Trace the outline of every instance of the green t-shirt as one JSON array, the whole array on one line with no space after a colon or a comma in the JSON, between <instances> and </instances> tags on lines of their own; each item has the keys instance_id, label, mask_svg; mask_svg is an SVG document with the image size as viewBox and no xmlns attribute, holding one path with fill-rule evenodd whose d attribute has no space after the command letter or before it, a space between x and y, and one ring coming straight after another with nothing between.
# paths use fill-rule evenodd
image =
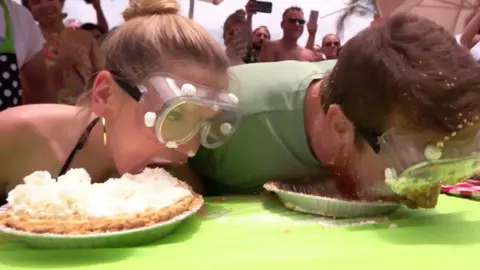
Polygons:
<instances>
[{"instance_id":1,"label":"green t-shirt","mask_svg":"<svg viewBox=\"0 0 480 270\"><path fill-rule=\"evenodd\" d=\"M336 61L309 62L283 61L284 62L260 63L236 66L230 69L231 77L229 91L236 94L244 111L243 117L237 130L227 142L219 148L211 149L201 148L195 157L190 159L189 163L198 175L204 180L208 189L214 193L245 193L259 191L264 183L273 180L291 179L312 176L325 177L327 173L323 166L318 162L310 150L305 131L304 118L304 99L307 89L313 80L321 79L324 75L332 69Z\"/></svg>"}]
</instances>

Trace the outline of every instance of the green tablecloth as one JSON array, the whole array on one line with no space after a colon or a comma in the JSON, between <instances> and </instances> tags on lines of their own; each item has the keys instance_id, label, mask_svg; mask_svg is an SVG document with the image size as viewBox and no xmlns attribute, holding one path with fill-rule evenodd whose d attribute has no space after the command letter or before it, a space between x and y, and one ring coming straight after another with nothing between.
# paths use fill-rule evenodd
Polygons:
<instances>
[{"instance_id":1,"label":"green tablecloth","mask_svg":"<svg viewBox=\"0 0 480 270\"><path fill-rule=\"evenodd\" d=\"M349 227L343 226L353 221L331 221L327 219L296 213L286 210L275 201L266 197L241 197L209 198L205 208L195 217L189 220L170 236L150 245L136 248L93 250L30 250L17 243L5 243L0 246L0 270L21 269L79 269L83 270L98 269L134 270L161 269L295 269L389 269L451 269L459 267L466 269L479 269L475 258L480 255L480 205L477 201L442 196L436 210L425 210L411 211L405 209L386 219L379 219L380 223Z\"/></svg>"}]
</instances>

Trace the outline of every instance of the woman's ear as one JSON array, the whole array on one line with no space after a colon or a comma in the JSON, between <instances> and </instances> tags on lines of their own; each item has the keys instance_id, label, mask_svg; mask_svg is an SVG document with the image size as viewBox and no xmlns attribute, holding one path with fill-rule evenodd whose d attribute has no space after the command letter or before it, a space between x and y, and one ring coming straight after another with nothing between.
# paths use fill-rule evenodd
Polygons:
<instances>
[{"instance_id":1,"label":"woman's ear","mask_svg":"<svg viewBox=\"0 0 480 270\"><path fill-rule=\"evenodd\" d=\"M92 90L92 111L99 116L103 116L108 113L112 111L111 105L113 90L116 87L118 87L114 81L111 75L108 71L101 71L97 76L94 83Z\"/></svg>"}]
</instances>

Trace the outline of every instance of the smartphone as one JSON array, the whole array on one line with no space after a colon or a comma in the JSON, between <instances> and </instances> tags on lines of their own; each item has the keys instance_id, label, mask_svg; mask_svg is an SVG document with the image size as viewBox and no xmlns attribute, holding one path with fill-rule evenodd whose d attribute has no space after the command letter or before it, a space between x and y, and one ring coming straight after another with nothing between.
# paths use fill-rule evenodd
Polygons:
<instances>
[{"instance_id":1,"label":"smartphone","mask_svg":"<svg viewBox=\"0 0 480 270\"><path fill-rule=\"evenodd\" d=\"M312 22L317 23L318 21L319 15L319 11L315 10L311 10L309 20L309 22Z\"/></svg>"},{"instance_id":2,"label":"smartphone","mask_svg":"<svg viewBox=\"0 0 480 270\"><path fill-rule=\"evenodd\" d=\"M255 1L255 11L261 13L272 13L272 2L260 1Z\"/></svg>"}]
</instances>

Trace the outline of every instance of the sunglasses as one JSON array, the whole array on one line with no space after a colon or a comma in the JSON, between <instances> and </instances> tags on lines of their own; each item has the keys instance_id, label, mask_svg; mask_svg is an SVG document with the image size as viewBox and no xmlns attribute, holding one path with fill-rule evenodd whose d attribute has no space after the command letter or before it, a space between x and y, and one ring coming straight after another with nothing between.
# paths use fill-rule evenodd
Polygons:
<instances>
[{"instance_id":1,"label":"sunglasses","mask_svg":"<svg viewBox=\"0 0 480 270\"><path fill-rule=\"evenodd\" d=\"M294 24L304 25L307 22L303 19L297 19L293 18L289 18L287 19L286 19L289 23Z\"/></svg>"},{"instance_id":2,"label":"sunglasses","mask_svg":"<svg viewBox=\"0 0 480 270\"><path fill-rule=\"evenodd\" d=\"M326 47L338 47L340 46L340 42L327 42L323 45Z\"/></svg>"}]
</instances>

